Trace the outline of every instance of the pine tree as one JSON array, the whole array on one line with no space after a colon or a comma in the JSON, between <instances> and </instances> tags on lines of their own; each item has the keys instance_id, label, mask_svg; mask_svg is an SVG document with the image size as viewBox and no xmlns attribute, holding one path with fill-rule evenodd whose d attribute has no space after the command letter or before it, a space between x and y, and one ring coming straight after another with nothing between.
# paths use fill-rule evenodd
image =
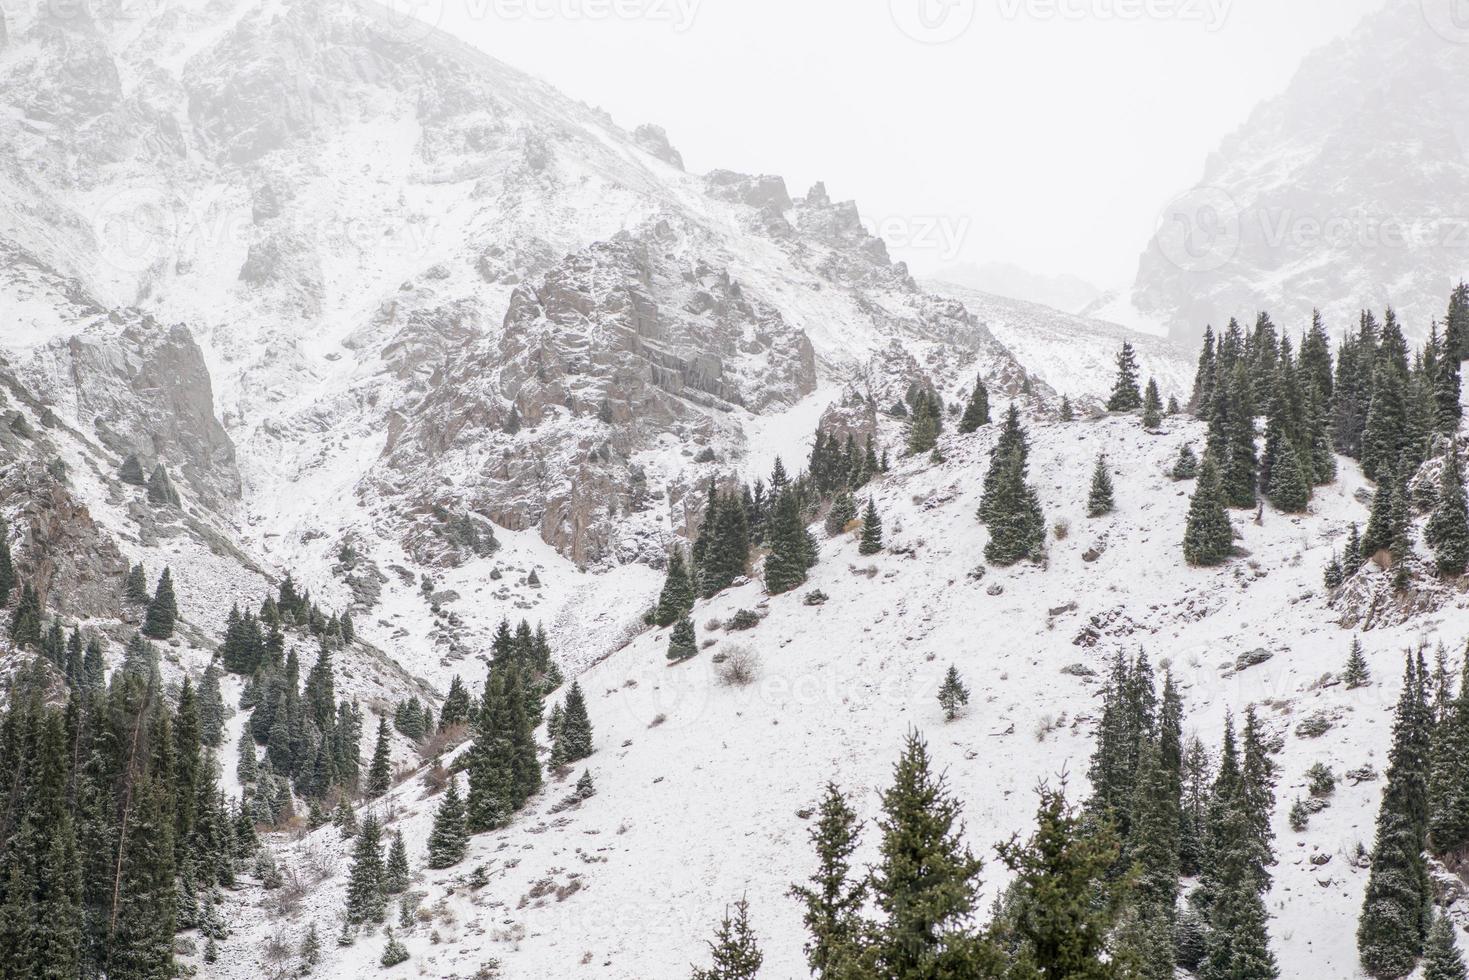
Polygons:
<instances>
[{"instance_id":1,"label":"pine tree","mask_svg":"<svg viewBox=\"0 0 1469 980\"><path fill-rule=\"evenodd\" d=\"M872 953L881 977L965 976L983 950L982 941L963 930L974 912L982 864L963 844L963 829L959 821L962 806L948 793L943 777L932 774L926 745L918 735L910 732L894 772L893 785L882 795L881 841L878 864L871 872L871 888L875 905L882 917L875 930Z\"/></svg>"},{"instance_id":2,"label":"pine tree","mask_svg":"<svg viewBox=\"0 0 1469 980\"><path fill-rule=\"evenodd\" d=\"M879 553L883 547L883 529L881 519L876 509L874 499L870 497L863 515L860 541L858 551L860 555L867 556Z\"/></svg>"},{"instance_id":3,"label":"pine tree","mask_svg":"<svg viewBox=\"0 0 1469 980\"><path fill-rule=\"evenodd\" d=\"M1001 858L1016 877L1010 891L1016 930L1026 942L1030 971L1020 975L1047 978L1091 978L1099 980L1129 976L1108 953L1107 944L1116 922L1118 885L1107 880L1119 853L1117 839L1104 824L1097 828L1067 803L1064 784L1060 789L1041 786L1036 831L1023 846L1017 836L997 848Z\"/></svg>"},{"instance_id":4,"label":"pine tree","mask_svg":"<svg viewBox=\"0 0 1469 980\"><path fill-rule=\"evenodd\" d=\"M1469 845L1469 660L1466 661L1457 696L1442 709L1433 737L1432 765L1429 782L1429 839L1436 854L1454 853Z\"/></svg>"},{"instance_id":5,"label":"pine tree","mask_svg":"<svg viewBox=\"0 0 1469 980\"><path fill-rule=\"evenodd\" d=\"M851 493L843 488L835 497L824 520L824 529L829 537L835 537L844 532L851 521L855 519L857 515L855 502Z\"/></svg>"},{"instance_id":6,"label":"pine tree","mask_svg":"<svg viewBox=\"0 0 1469 980\"><path fill-rule=\"evenodd\" d=\"M1196 489L1191 501L1183 545L1184 557L1189 564L1199 566L1217 565L1228 559L1233 551L1232 528L1225 508L1216 465L1212 456L1206 454L1200 469Z\"/></svg>"},{"instance_id":7,"label":"pine tree","mask_svg":"<svg viewBox=\"0 0 1469 980\"><path fill-rule=\"evenodd\" d=\"M1186 443L1181 446L1170 475L1175 481L1182 481L1196 478L1198 473L1198 460L1190 445Z\"/></svg>"},{"instance_id":8,"label":"pine tree","mask_svg":"<svg viewBox=\"0 0 1469 980\"><path fill-rule=\"evenodd\" d=\"M1105 455L1099 455L1094 468L1088 503L1088 515L1093 518L1106 515L1114 510L1114 495L1111 477L1107 469Z\"/></svg>"},{"instance_id":9,"label":"pine tree","mask_svg":"<svg viewBox=\"0 0 1469 980\"><path fill-rule=\"evenodd\" d=\"M1215 337L1211 325L1207 325L1204 336L1188 406L1190 412L1197 416L1202 416L1211 404L1214 394L1216 370Z\"/></svg>"},{"instance_id":10,"label":"pine tree","mask_svg":"<svg viewBox=\"0 0 1469 980\"><path fill-rule=\"evenodd\" d=\"M1158 388L1155 380L1150 378L1147 383L1143 403L1142 427L1148 431L1156 430L1161 424L1162 403Z\"/></svg>"},{"instance_id":11,"label":"pine tree","mask_svg":"<svg viewBox=\"0 0 1469 980\"><path fill-rule=\"evenodd\" d=\"M1334 551L1323 573L1323 584L1329 590L1333 590L1341 586L1344 581L1344 574L1342 565L1338 554Z\"/></svg>"},{"instance_id":12,"label":"pine tree","mask_svg":"<svg viewBox=\"0 0 1469 980\"><path fill-rule=\"evenodd\" d=\"M166 639L174 635L178 611L170 569L166 567L160 577L153 597L148 606L142 630L143 635L155 639Z\"/></svg>"},{"instance_id":13,"label":"pine tree","mask_svg":"<svg viewBox=\"0 0 1469 980\"><path fill-rule=\"evenodd\" d=\"M1024 436L1022 432L1017 443L1007 448L1002 447L993 458L990 469L985 478L986 492L980 506L980 517L989 524L990 536L984 551L986 561L1006 567L1026 558L1039 558L1044 544L1045 532L1044 518L1036 491L1026 482Z\"/></svg>"},{"instance_id":14,"label":"pine tree","mask_svg":"<svg viewBox=\"0 0 1469 980\"><path fill-rule=\"evenodd\" d=\"M384 890L385 867L381 847L381 826L376 816L370 814L363 819L354 844L354 857L347 889L346 920L353 925L382 922L385 917L387 902Z\"/></svg>"},{"instance_id":15,"label":"pine tree","mask_svg":"<svg viewBox=\"0 0 1469 980\"><path fill-rule=\"evenodd\" d=\"M1446 916L1441 913L1435 916L1428 936L1423 980L1466 980L1466 970L1463 959L1457 947L1454 923Z\"/></svg>"},{"instance_id":16,"label":"pine tree","mask_svg":"<svg viewBox=\"0 0 1469 980\"><path fill-rule=\"evenodd\" d=\"M669 644L666 656L668 660L676 662L688 659L697 654L697 638L693 622L689 616L685 615L674 626L670 634Z\"/></svg>"},{"instance_id":17,"label":"pine tree","mask_svg":"<svg viewBox=\"0 0 1469 980\"><path fill-rule=\"evenodd\" d=\"M1390 760L1378 818L1365 897L1357 932L1357 946L1363 969L1376 978L1404 977L1415 967L1426 937L1431 888L1423 855L1427 836L1428 730L1430 722L1425 694L1424 669L1409 655L1403 690L1396 709Z\"/></svg>"},{"instance_id":18,"label":"pine tree","mask_svg":"<svg viewBox=\"0 0 1469 980\"><path fill-rule=\"evenodd\" d=\"M385 894L398 894L406 890L409 884L410 872L405 843L400 829L394 832L390 843L382 881L382 889Z\"/></svg>"},{"instance_id":19,"label":"pine tree","mask_svg":"<svg viewBox=\"0 0 1469 980\"><path fill-rule=\"evenodd\" d=\"M777 499L770 532L770 553L765 560L766 591L772 595L788 592L804 583L812 560L812 543L800 515L799 506L793 492L786 490Z\"/></svg>"},{"instance_id":20,"label":"pine tree","mask_svg":"<svg viewBox=\"0 0 1469 980\"><path fill-rule=\"evenodd\" d=\"M428 839L428 868L439 869L451 867L459 863L466 853L468 838L465 822L465 810L457 785L457 778L452 777L435 815L432 829Z\"/></svg>"},{"instance_id":21,"label":"pine tree","mask_svg":"<svg viewBox=\"0 0 1469 980\"><path fill-rule=\"evenodd\" d=\"M968 434L975 432L982 426L990 423L990 412L988 391L981 377L977 382L962 416L958 429L959 433Z\"/></svg>"},{"instance_id":22,"label":"pine tree","mask_svg":"<svg viewBox=\"0 0 1469 980\"><path fill-rule=\"evenodd\" d=\"M1342 679L1348 689L1354 689L1363 687L1370 683L1370 671L1364 654L1362 645L1359 638L1354 635Z\"/></svg>"},{"instance_id":23,"label":"pine tree","mask_svg":"<svg viewBox=\"0 0 1469 980\"><path fill-rule=\"evenodd\" d=\"M147 495L149 502L155 505L179 507L181 503L180 497L163 463L157 463L148 481L147 488Z\"/></svg>"},{"instance_id":24,"label":"pine tree","mask_svg":"<svg viewBox=\"0 0 1469 980\"><path fill-rule=\"evenodd\" d=\"M0 609L8 606L16 581L9 538L9 525L4 519L0 517Z\"/></svg>"},{"instance_id":25,"label":"pine tree","mask_svg":"<svg viewBox=\"0 0 1469 980\"><path fill-rule=\"evenodd\" d=\"M654 623L662 628L670 625L682 615L692 610L694 602L694 591L688 575L682 548L675 547L671 555L667 574L654 616Z\"/></svg>"},{"instance_id":26,"label":"pine tree","mask_svg":"<svg viewBox=\"0 0 1469 980\"><path fill-rule=\"evenodd\" d=\"M20 597L15 606L10 623L10 637L18 648L38 648L42 641L42 619L43 611L37 592L32 584L26 583L22 588Z\"/></svg>"},{"instance_id":27,"label":"pine tree","mask_svg":"<svg viewBox=\"0 0 1469 980\"><path fill-rule=\"evenodd\" d=\"M321 942L314 920L308 926L307 931L303 937L299 949L299 955L301 963L301 974L308 974L319 964L321 955Z\"/></svg>"},{"instance_id":28,"label":"pine tree","mask_svg":"<svg viewBox=\"0 0 1469 980\"><path fill-rule=\"evenodd\" d=\"M470 717L470 697L459 675L454 675L439 714L438 725L439 730L443 731L456 726L468 724Z\"/></svg>"},{"instance_id":29,"label":"pine tree","mask_svg":"<svg viewBox=\"0 0 1469 980\"><path fill-rule=\"evenodd\" d=\"M1303 513L1307 510L1310 496L1309 481L1303 476L1302 467L1291 444L1285 441L1280 447L1278 454L1273 463L1267 494L1272 505L1284 513Z\"/></svg>"},{"instance_id":30,"label":"pine tree","mask_svg":"<svg viewBox=\"0 0 1469 980\"><path fill-rule=\"evenodd\" d=\"M1108 411L1123 412L1135 410L1143 404L1142 394L1138 384L1138 369L1135 353L1130 343L1124 342L1117 358L1118 373L1106 407Z\"/></svg>"},{"instance_id":31,"label":"pine tree","mask_svg":"<svg viewBox=\"0 0 1469 980\"><path fill-rule=\"evenodd\" d=\"M727 910L713 940L709 945L714 965L709 969L694 969L691 980L755 980L763 961L763 956L748 919L748 902L743 898L735 904L733 919Z\"/></svg>"},{"instance_id":32,"label":"pine tree","mask_svg":"<svg viewBox=\"0 0 1469 980\"><path fill-rule=\"evenodd\" d=\"M860 842L860 825L855 813L836 784L828 782L816 822L810 833L810 839L818 859L818 867L807 886L792 886L790 894L805 906L803 920L809 936L805 951L812 974L821 980L839 980L858 956L863 937L862 909L866 900L867 886L861 878L853 879L851 862Z\"/></svg>"},{"instance_id":33,"label":"pine tree","mask_svg":"<svg viewBox=\"0 0 1469 980\"><path fill-rule=\"evenodd\" d=\"M1059 414L1061 422L1070 422L1074 420L1074 410L1068 396L1063 394Z\"/></svg>"},{"instance_id":34,"label":"pine tree","mask_svg":"<svg viewBox=\"0 0 1469 980\"><path fill-rule=\"evenodd\" d=\"M562 718L557 727L556 743L561 749L561 756L565 764L571 764L589 757L593 752L592 727L589 719L583 691L574 679L567 693Z\"/></svg>"},{"instance_id":35,"label":"pine tree","mask_svg":"<svg viewBox=\"0 0 1469 980\"><path fill-rule=\"evenodd\" d=\"M1250 391L1250 382L1243 364L1236 364L1227 395L1216 398L1216 417L1211 423L1210 436L1214 440L1216 427L1222 427L1223 438L1220 479L1226 505L1235 508L1252 508L1256 506L1258 464L1255 445L1256 435Z\"/></svg>"},{"instance_id":36,"label":"pine tree","mask_svg":"<svg viewBox=\"0 0 1469 980\"><path fill-rule=\"evenodd\" d=\"M943 710L946 721L952 721L957 718L969 700L969 691L962 681L955 666L951 664L938 693L938 700Z\"/></svg>"},{"instance_id":37,"label":"pine tree","mask_svg":"<svg viewBox=\"0 0 1469 980\"><path fill-rule=\"evenodd\" d=\"M409 951L395 935L391 927L385 929L386 942L379 963L385 969L402 963L409 959Z\"/></svg>"},{"instance_id":38,"label":"pine tree","mask_svg":"<svg viewBox=\"0 0 1469 980\"><path fill-rule=\"evenodd\" d=\"M1433 512L1425 528L1425 539L1434 552L1435 562L1440 573L1449 576L1462 575L1469 564L1469 502L1466 497L1456 440L1447 449L1441 476L1438 498Z\"/></svg>"},{"instance_id":39,"label":"pine tree","mask_svg":"<svg viewBox=\"0 0 1469 980\"><path fill-rule=\"evenodd\" d=\"M920 455L935 449L941 425L941 408L937 394L921 391L914 400L913 409L908 428L907 442L908 450L911 455Z\"/></svg>"},{"instance_id":40,"label":"pine tree","mask_svg":"<svg viewBox=\"0 0 1469 980\"><path fill-rule=\"evenodd\" d=\"M386 717L380 717L375 747L368 774L366 793L369 798L376 798L386 793L391 786L392 777L390 744Z\"/></svg>"}]
</instances>

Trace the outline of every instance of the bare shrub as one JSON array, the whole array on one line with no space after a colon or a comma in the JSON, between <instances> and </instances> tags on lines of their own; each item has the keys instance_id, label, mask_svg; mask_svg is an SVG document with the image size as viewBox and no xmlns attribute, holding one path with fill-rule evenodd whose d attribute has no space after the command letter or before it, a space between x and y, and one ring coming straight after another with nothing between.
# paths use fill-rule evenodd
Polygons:
<instances>
[{"instance_id":1,"label":"bare shrub","mask_svg":"<svg viewBox=\"0 0 1469 980\"><path fill-rule=\"evenodd\" d=\"M1053 527L1053 534L1057 540L1066 540L1070 532L1070 521L1063 519L1056 521Z\"/></svg>"},{"instance_id":2,"label":"bare shrub","mask_svg":"<svg viewBox=\"0 0 1469 980\"><path fill-rule=\"evenodd\" d=\"M719 665L717 673L720 683L726 686L739 687L746 686L755 680L760 666L760 656L752 649L743 645L732 645L725 649L723 662Z\"/></svg>"},{"instance_id":3,"label":"bare shrub","mask_svg":"<svg viewBox=\"0 0 1469 980\"><path fill-rule=\"evenodd\" d=\"M426 759L433 759L464 742L468 734L468 725L457 724L430 734L418 744L418 751L421 758Z\"/></svg>"}]
</instances>

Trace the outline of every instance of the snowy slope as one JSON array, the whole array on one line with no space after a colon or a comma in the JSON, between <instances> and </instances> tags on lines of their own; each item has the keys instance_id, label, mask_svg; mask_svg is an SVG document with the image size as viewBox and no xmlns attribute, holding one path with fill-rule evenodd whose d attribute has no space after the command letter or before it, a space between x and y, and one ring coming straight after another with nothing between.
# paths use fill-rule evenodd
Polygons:
<instances>
[{"instance_id":1,"label":"snowy slope","mask_svg":"<svg viewBox=\"0 0 1469 980\"><path fill-rule=\"evenodd\" d=\"M703 943L726 903L748 895L771 977L804 976L799 912L783 891L812 865L802 816L829 777L843 783L869 820L906 730L921 730L965 805L968 838L979 853L1031 824L1036 779L1068 771L1074 792L1082 793L1098 684L1062 669L1080 664L1101 672L1114 651L1146 650L1157 666L1169 665L1182 685L1188 729L1216 747L1226 714L1256 703L1268 730L1283 738L1275 826L1280 862L1269 901L1282 976L1357 977L1352 935L1365 875L1348 861L1358 843L1369 843L1380 781L1343 785L1305 834L1290 831L1285 814L1314 761L1343 771L1368 764L1382 771L1404 647L1441 638L1453 650L1469 625L1469 610L1456 590L1441 610L1364 635L1375 683L1357 692L1319 683L1343 664L1351 636L1326 604L1319 572L1350 521L1365 520L1354 473L1320 492L1306 517L1233 515L1249 555L1217 570L1188 569L1179 547L1191 483L1175 484L1162 474L1182 441L1203 442L1202 425L1175 418L1161 435L1144 434L1133 417L1064 423L1031 419L1032 470L1050 521L1070 523L1069 536L1050 540L1046 568L990 569L976 581L985 534L972 516L992 427L971 437L945 436L945 465L907 460L873 489L888 524L888 551L859 559L853 539L826 540L810 584L791 595L766 599L755 582L698 605L694 619L715 645L687 664L666 666L664 631L649 631L581 676L596 732L595 798L557 815L548 808L570 791L570 781L550 787L507 831L478 837L462 866L415 880L432 914L405 937L414 957L395 973L466 976L491 957L503 960L504 976L672 977L703 959ZM292 919L263 918L228 941L219 976L254 976L261 939L275 929L298 933L313 918L324 935L335 934L346 864ZM405 835L418 861L435 803L415 777L378 806ZM1119 510L1100 520L1085 519L1085 475L1099 450L1114 460ZM759 677L749 688L723 687L711 657L738 644L760 656ZM976 691L966 716L946 726L934 696L951 661ZM331 976L372 968L383 940L364 936L351 949L328 948ZM751 632L733 635L704 628L740 608L759 609L765 620ZM280 848L346 853L330 827ZM1302 716L1330 712L1336 725L1319 739L1294 734ZM1266 663L1236 672L1235 657L1261 647L1273 655ZM487 887L471 892L463 879L478 864L490 872ZM818 587L831 597L823 606L805 607L801 596ZM993 861L985 873L989 897L1004 883ZM869 823L864 856L872 859L876 836Z\"/></svg>"}]
</instances>

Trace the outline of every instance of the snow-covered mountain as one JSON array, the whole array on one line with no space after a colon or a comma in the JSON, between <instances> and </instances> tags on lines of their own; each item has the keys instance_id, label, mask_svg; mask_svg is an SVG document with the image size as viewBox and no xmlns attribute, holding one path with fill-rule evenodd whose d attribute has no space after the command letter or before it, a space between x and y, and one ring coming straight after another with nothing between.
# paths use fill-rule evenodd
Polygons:
<instances>
[{"instance_id":1,"label":"snow-covered mountain","mask_svg":"<svg viewBox=\"0 0 1469 980\"><path fill-rule=\"evenodd\" d=\"M1063 274L1048 275L1030 271L1012 263L991 261L982 263L968 262L939 269L932 278L939 281L952 283L981 292L1052 307L1070 313L1078 313L1099 298L1102 291L1078 276Z\"/></svg>"},{"instance_id":2,"label":"snow-covered mountain","mask_svg":"<svg viewBox=\"0 0 1469 980\"><path fill-rule=\"evenodd\" d=\"M1268 309L1278 324L1305 327L1313 307L1322 308L1336 332L1349 328L1360 309L1395 306L1407 330L1422 336L1445 313L1440 298L1469 272L1469 59L1464 56L1469 35L1449 3L1392 0L1350 34L1308 57L1284 93L1260 106L1208 159L1199 183L1163 208L1157 233L1142 255L1130 302L1137 311L1190 341L1235 315L1243 322Z\"/></svg>"},{"instance_id":3,"label":"snow-covered mountain","mask_svg":"<svg viewBox=\"0 0 1469 980\"><path fill-rule=\"evenodd\" d=\"M1320 571L1353 522L1364 523L1366 484L1349 461L1303 516L1233 514L1245 555L1218 570L1189 569L1179 553L1190 487L1166 476L1182 444L1202 447L1203 423L1174 415L1150 433L1131 415L1057 419L1058 394L1092 404L1110 387L1118 346L1133 343L1143 372L1182 401L1192 381L1193 352L1110 323L942 283L919 284L821 183L795 198L778 176L687 172L665 133L614 121L465 46L346 0L167 0L144 9L102 2L7 10L0 35L0 501L21 570L54 614L108 637L111 665L140 618L120 597L129 563L173 569L182 627L163 647L167 680L199 673L215 652L231 603L252 606L288 572L326 609L353 611L357 637L335 654L337 694L384 718L408 692L436 701L456 674L476 690L501 617L544 622L561 666L588 692L596 796L568 803L570 779L554 780L506 830L480 835L455 869L425 871L422 854L442 772L400 737L392 745L403 778L374 808L408 839L421 915L400 934L412 957L392 975L529 977L663 978L684 975L727 902L748 895L772 978L803 976L801 916L784 891L810 869L810 806L828 778L845 784L866 819L906 730L922 729L966 810L967 838L978 854L1031 823L1036 778L1068 769L1078 782L1091 748L1100 675L1116 652L1143 650L1182 681L1189 731L1216 745L1227 713L1259 704L1280 768L1271 931L1284 976L1357 976L1350 943L1379 781L1345 784L1303 832L1285 817L1311 763L1382 771L1403 646L1438 637L1456 649L1469 627L1463 591L1427 577L1403 600L1370 564L1344 598L1327 595ZM701 656L668 667L668 633L644 624L669 546L696 526L710 478L767 476L777 456L798 472L819 426L871 435L895 465L869 487L888 524L884 552L861 557L850 533L823 538L809 585L773 598L753 579L696 605ZM318 976L378 970L380 935L337 946L348 846L331 826L272 834L266 844L307 883L287 901L247 873L225 899L230 930L214 963L180 955L203 978L271 976L310 923L326 941ZM884 410L923 385L960 404L981 375L998 413L1015 400L1032 437L1031 474L1049 525L1045 562L987 568L975 509L997 426L942 434L939 454L903 455L903 423ZM967 714L946 724L933 694L951 662L975 691ZM1117 511L1088 519L1084 486L1099 454L1115 473ZM1354 628L1365 629L1373 684L1350 692L1336 681ZM127 458L170 474L180 499L158 501L120 474ZM742 645L758 657L752 684L726 684L715 658ZM747 633L727 626L741 609L757 616ZM247 721L240 710L227 723L232 744ZM1005 879L991 861L986 900ZM1421 301L1442 305L1436 279Z\"/></svg>"}]
</instances>

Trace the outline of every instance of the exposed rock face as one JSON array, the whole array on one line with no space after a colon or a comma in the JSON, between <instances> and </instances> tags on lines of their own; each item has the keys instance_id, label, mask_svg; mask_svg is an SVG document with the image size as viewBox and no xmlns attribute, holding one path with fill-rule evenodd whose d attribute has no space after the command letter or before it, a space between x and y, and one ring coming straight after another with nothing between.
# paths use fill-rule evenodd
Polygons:
<instances>
[{"instance_id":1,"label":"exposed rock face","mask_svg":"<svg viewBox=\"0 0 1469 980\"><path fill-rule=\"evenodd\" d=\"M226 509L241 493L234 446L215 415L211 380L201 352L189 331L182 325L165 326L147 315L129 311L95 323L90 329L39 348L29 372L34 390L43 391L52 403L66 406L82 426L90 425L96 438L119 457L137 454L146 471L161 461L211 509Z\"/></svg>"},{"instance_id":2,"label":"exposed rock face","mask_svg":"<svg viewBox=\"0 0 1469 980\"><path fill-rule=\"evenodd\" d=\"M670 144L665 130L660 126L646 124L636 127L632 136L639 146L657 158L680 170L684 170L684 164L680 153Z\"/></svg>"},{"instance_id":3,"label":"exposed rock face","mask_svg":"<svg viewBox=\"0 0 1469 980\"><path fill-rule=\"evenodd\" d=\"M1360 308L1394 306L1408 331L1424 336L1432 319L1443 315L1449 291L1469 267L1469 63L1461 37L1452 40L1435 31L1432 16L1448 16L1449 4L1392 3L1352 33L1308 58L1282 96L1264 104L1210 156L1198 187L1177 199L1161 216L1159 232L1141 257L1132 297L1137 309L1167 324L1177 338L1195 340L1211 322L1217 331L1230 316L1252 321L1257 310L1269 310L1277 324L1297 332L1310 322L1312 306L1321 306L1334 333L1355 325Z\"/></svg>"}]
</instances>

